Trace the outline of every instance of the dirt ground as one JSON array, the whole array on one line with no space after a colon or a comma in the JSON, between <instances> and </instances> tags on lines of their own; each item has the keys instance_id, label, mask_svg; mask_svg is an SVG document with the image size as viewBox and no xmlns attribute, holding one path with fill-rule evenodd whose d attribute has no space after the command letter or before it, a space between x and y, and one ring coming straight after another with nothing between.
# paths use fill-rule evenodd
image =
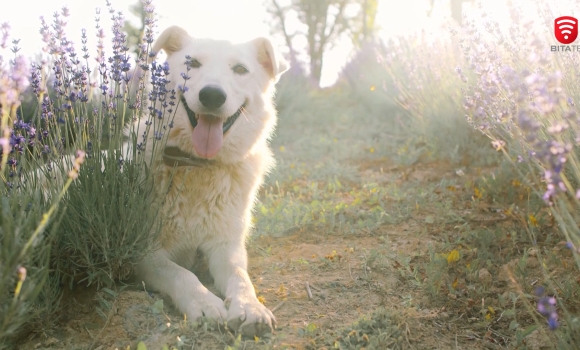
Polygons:
<instances>
[{"instance_id":1,"label":"dirt ground","mask_svg":"<svg viewBox=\"0 0 580 350\"><path fill-rule=\"evenodd\" d=\"M342 98L328 101L328 96L306 103L303 110L286 111L280 117L276 136L271 143L278 165L260 194L255 233L248 245L250 274L260 300L273 311L277 319L277 328L271 336L260 339L241 339L221 325L188 323L162 296L144 290L143 286L117 284L116 288L95 291L77 286L63 296L58 319L21 340L19 350L59 349L87 349L96 350L137 349L140 341L150 349L247 349L545 349L553 347L554 336L547 331L535 309L534 287L547 283L547 271L565 281L580 281L580 276L572 276L573 257L554 238L555 227L546 211L534 213L533 221L521 207L529 198L529 192L517 180L507 179L509 192L490 195L497 166L476 167L468 154L462 164L430 160L424 141L399 137L384 115L371 115L365 110L352 110L361 104ZM194 270L205 285L212 290L212 282L202 264ZM546 252L556 252L555 259L545 260L544 272L538 258ZM526 233L530 225L534 225L536 246L532 248ZM572 294L566 301L572 312L580 307ZM494 200L503 196L509 199L504 206ZM487 178L489 189L482 187L482 178ZM395 114L395 122L405 118Z\"/></svg>"},{"instance_id":2,"label":"dirt ground","mask_svg":"<svg viewBox=\"0 0 580 350\"><path fill-rule=\"evenodd\" d=\"M160 349L165 345L179 349L270 348L283 349L364 348L366 339L345 345L345 336L365 336L355 327L362 318L370 318L379 309L387 311L396 332L383 338L391 337L386 348L405 349L491 349L507 347L510 337L501 331L506 325L494 314L491 322L483 322L478 312L488 301L471 299L468 290L434 299L418 284L427 278L425 270L414 268L419 272L414 285L407 268L427 259L430 247L444 241L442 231L452 230L456 224L430 225L427 216L434 215L431 203L395 203L391 206L412 205L415 209L411 215L394 224L384 224L372 230L362 229L354 233L330 232L312 225L296 227L282 235L257 237L249 244L250 273L259 297L275 314L279 325L271 338L259 339L238 339L221 326L203 324L196 327L185 321L168 302L156 294L145 292L141 286L118 287L116 292L99 292L95 298L94 290L76 289L63 297L63 311L50 333L36 334L22 342L20 349L136 349L138 342L143 341L149 349ZM482 169L464 170L467 175L460 178L452 167L446 164L427 164L404 167L386 167L386 159L358 164L362 177L378 182L398 183L402 191L423 188L431 189L435 196L432 200L451 200L464 216L484 226L507 222L483 205L474 207L469 188L443 192L438 185L450 179L469 184L469 173L477 174ZM505 284L509 276L478 277L489 278L496 294L513 289ZM528 338L529 348L541 349L547 340L539 334ZM470 284L461 276L454 284L460 291L462 284ZM95 311L97 307L110 310L104 318ZM203 266L198 269L198 275L205 276ZM203 281L211 286L206 276Z\"/></svg>"}]
</instances>

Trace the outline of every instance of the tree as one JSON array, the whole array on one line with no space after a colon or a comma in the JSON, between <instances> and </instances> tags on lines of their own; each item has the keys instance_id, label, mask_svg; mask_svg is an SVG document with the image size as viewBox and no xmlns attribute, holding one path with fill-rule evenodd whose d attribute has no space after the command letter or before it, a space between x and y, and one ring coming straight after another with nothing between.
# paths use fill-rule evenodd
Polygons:
<instances>
[{"instance_id":1,"label":"tree","mask_svg":"<svg viewBox=\"0 0 580 350\"><path fill-rule=\"evenodd\" d=\"M375 41L377 28L375 21L378 8L378 0L359 0L360 5L361 7L358 15L353 22L352 26L352 35L351 35L353 44L359 49L365 45L365 43Z\"/></svg>"},{"instance_id":2,"label":"tree","mask_svg":"<svg viewBox=\"0 0 580 350\"><path fill-rule=\"evenodd\" d=\"M451 13L451 17L461 26L463 23L462 11L464 2L470 2L473 0L449 0L449 5ZM434 8L435 4L435 0L430 0L430 4L431 8L428 12L429 17L430 16Z\"/></svg>"},{"instance_id":3,"label":"tree","mask_svg":"<svg viewBox=\"0 0 580 350\"><path fill-rule=\"evenodd\" d=\"M352 26L361 10L361 2L368 3L376 2L371 0L292 0L283 4L281 0L269 0L268 10L275 22L274 32L283 35L288 46L291 64L298 64L296 45L298 36L306 39L306 49L309 59L310 77L318 85L321 77L324 53L336 43L337 39L348 32L352 32ZM362 27L368 29L369 22L366 17L362 22L366 25ZM357 38L366 33L362 32Z\"/></svg>"},{"instance_id":4,"label":"tree","mask_svg":"<svg viewBox=\"0 0 580 350\"><path fill-rule=\"evenodd\" d=\"M271 6L268 8L268 12L272 15L275 20L275 31L283 35L287 46L288 46L291 66L293 68L299 67L297 58L297 54L293 44L293 39L296 33L291 33L288 29L286 24L287 22L287 14L289 10L289 6L280 6L277 0L272 0Z\"/></svg>"},{"instance_id":5,"label":"tree","mask_svg":"<svg viewBox=\"0 0 580 350\"><path fill-rule=\"evenodd\" d=\"M134 16L138 18L139 22L139 26L134 25L128 21L125 21L124 26L124 31L127 35L127 44L133 52L137 55L139 55L140 49L139 44L141 41L145 28L145 21L147 14L143 5L140 0L138 0L136 4L135 4L130 7L130 11Z\"/></svg>"}]
</instances>

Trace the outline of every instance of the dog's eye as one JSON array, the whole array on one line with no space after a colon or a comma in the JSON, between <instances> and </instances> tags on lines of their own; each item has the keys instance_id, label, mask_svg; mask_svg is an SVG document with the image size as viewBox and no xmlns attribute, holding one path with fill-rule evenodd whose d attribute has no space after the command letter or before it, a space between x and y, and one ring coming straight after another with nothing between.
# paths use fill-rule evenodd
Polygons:
<instances>
[{"instance_id":1,"label":"dog's eye","mask_svg":"<svg viewBox=\"0 0 580 350\"><path fill-rule=\"evenodd\" d=\"M200 68L201 66L201 64L197 59L193 58L194 59L190 59L187 61L187 65L192 68Z\"/></svg>"},{"instance_id":2,"label":"dog's eye","mask_svg":"<svg viewBox=\"0 0 580 350\"><path fill-rule=\"evenodd\" d=\"M240 64L236 64L232 69L234 73L241 75L247 74L249 72L247 68Z\"/></svg>"}]
</instances>

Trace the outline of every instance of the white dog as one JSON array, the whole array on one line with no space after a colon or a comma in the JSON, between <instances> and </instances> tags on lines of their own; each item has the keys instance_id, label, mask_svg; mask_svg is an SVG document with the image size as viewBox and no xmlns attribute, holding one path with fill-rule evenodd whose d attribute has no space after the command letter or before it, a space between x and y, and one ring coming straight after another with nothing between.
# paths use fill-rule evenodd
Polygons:
<instances>
[{"instance_id":1,"label":"white dog","mask_svg":"<svg viewBox=\"0 0 580 350\"><path fill-rule=\"evenodd\" d=\"M251 228L251 212L264 177L274 163L268 140L276 123L276 113L271 101L275 82L287 68L286 62L277 55L268 39L259 38L247 43L236 45L223 41L193 39L180 27L170 27L162 33L153 47L153 51L165 50L170 69L170 89L185 83L181 73L186 71L185 63L191 68L184 92L179 91L180 103L164 149L157 156L147 149L153 160L152 168L160 188L166 188L170 179L172 183L162 208L163 227L160 237L160 249L151 254L136 266L135 275L149 287L168 295L189 320L195 320L203 316L219 321L227 321L228 326L249 336L271 332L276 323L272 312L259 302L247 271L246 239ZM209 291L189 269L193 265L197 248L201 250L208 259L209 268L222 299Z\"/></svg>"}]
</instances>

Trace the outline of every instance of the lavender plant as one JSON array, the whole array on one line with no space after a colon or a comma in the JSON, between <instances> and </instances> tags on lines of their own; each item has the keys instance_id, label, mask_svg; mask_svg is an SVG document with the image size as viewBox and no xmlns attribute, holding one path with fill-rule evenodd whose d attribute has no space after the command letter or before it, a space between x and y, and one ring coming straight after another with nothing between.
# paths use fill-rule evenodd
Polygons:
<instances>
[{"instance_id":1,"label":"lavender plant","mask_svg":"<svg viewBox=\"0 0 580 350\"><path fill-rule=\"evenodd\" d=\"M511 25L507 31L493 18L488 18L482 26L480 20L466 18L466 36L460 39L462 52L466 62L456 68L458 75L466 82L464 104L468 121L490 138L493 147L505 154L519 172L520 180L530 185L537 197L542 200L553 216L562 237L572 248L580 243L579 214L580 187L579 138L580 132L575 101L580 97L578 87L578 56L574 54L562 54L551 52L550 29L556 16L547 3L536 2L537 12L535 16L525 17L522 10L529 3L510 2ZM580 329L577 325L577 317L566 311L565 304L575 303L571 298L555 297L563 290L561 278L545 270L546 283L554 297L541 297L538 302L538 312L546 317L549 328L555 330L563 322L557 318L556 310L557 302L564 312L566 326L560 344L565 349L580 337ZM532 242L536 242L537 232L533 225L529 225L528 230ZM572 249L576 264L576 269L580 268L580 261L577 249ZM478 16L488 17L483 11Z\"/></svg>"},{"instance_id":2,"label":"lavender plant","mask_svg":"<svg viewBox=\"0 0 580 350\"><path fill-rule=\"evenodd\" d=\"M10 347L8 340L17 334L21 327L46 310L35 307L34 301L49 294L45 283L49 277L49 266L51 235L45 231L48 225L58 226L54 219L58 204L71 184L84 159L84 153L79 153L68 177L64 179L62 188L53 188L52 193L56 194L52 204L44 200L39 188L30 186L22 187L16 183L22 174L19 170L20 157L35 138L37 133L34 128L18 119L18 108L20 104L20 97L30 83L26 60L18 52L18 41L14 40L12 50L15 59L6 62L0 55L0 114L1 118L0 131L0 145L2 152L0 175L0 250L0 349ZM2 40L0 47L5 50L8 37L8 25L4 23L1 27Z\"/></svg>"},{"instance_id":3,"label":"lavender plant","mask_svg":"<svg viewBox=\"0 0 580 350\"><path fill-rule=\"evenodd\" d=\"M107 3L112 22L112 54L107 60L104 48L104 30L98 31L99 47L96 58L98 77L94 82L89 76L89 53L86 47L82 48L84 63L79 60L72 46L62 45L68 43L59 16L55 15L53 23L54 33L49 33L47 45L54 58L53 80L54 97L43 99L43 109L62 118L50 119L47 124L60 134L55 143L57 152L62 154L68 142L87 151L86 171L79 172L79 181L74 184L64 202L66 210L56 238L54 257L58 269L71 284L75 281L111 285L115 279L127 277L131 270L131 264L150 251L155 238L156 212L152 203L153 184L148 177L141 175L146 171L144 159L136 153L143 145L123 149L123 131L127 124L141 117L144 97L148 97L151 108L145 117L151 120L164 117L157 104L167 104L171 98L165 89L167 71L161 71L156 64L152 63L153 90L146 96L144 76L133 79L130 75L132 57L125 43L126 35L121 31L124 18ZM151 16L147 19L147 33L138 62L142 71L147 71L154 22ZM132 84L138 84L135 95L131 97ZM150 15L153 10L149 1L146 5ZM95 95L90 94L91 85L94 89ZM64 127L58 128L59 122Z\"/></svg>"},{"instance_id":4,"label":"lavender plant","mask_svg":"<svg viewBox=\"0 0 580 350\"><path fill-rule=\"evenodd\" d=\"M355 90L359 96L367 96L364 100L367 105L375 106L371 111L400 129L399 133L406 136L407 141L401 148L400 152L410 151L412 147L417 155L412 161L418 161L415 158L431 159L448 159L457 164L473 163L488 164L497 160L488 147L484 147L485 138L474 131L465 120L461 111L461 91L455 88L461 82L452 69L459 58L454 53L452 42L443 38L431 38L424 33L403 38L393 39L385 43L367 46L345 68L343 74L351 83L351 89ZM394 106L399 107L399 111L404 111L406 118L395 120ZM440 137L452 133L454 137ZM472 155L469 160L465 159L466 154Z\"/></svg>"},{"instance_id":5,"label":"lavender plant","mask_svg":"<svg viewBox=\"0 0 580 350\"><path fill-rule=\"evenodd\" d=\"M349 90L360 100L369 113L383 113L387 110L392 110L394 106L394 102L392 98L384 98L395 92L395 87L388 70L385 69L384 58L387 54L387 49L381 42L367 41L362 46L356 54L346 65L342 71L340 85L343 81L348 83Z\"/></svg>"},{"instance_id":6,"label":"lavender plant","mask_svg":"<svg viewBox=\"0 0 580 350\"><path fill-rule=\"evenodd\" d=\"M152 0L142 0L146 13L145 28L137 57L133 57L123 30L124 17L107 0L107 9L112 21L111 53L106 53L105 32L100 23L100 12L97 11L97 50L94 59L87 45L86 31L82 32L82 45L79 53L67 36L65 18L70 15L66 7L54 14L51 25L41 18L41 33L48 56L28 67L18 56L8 70L0 64L0 101L2 108L2 170L4 175L0 185L6 197L1 203L4 212L28 213L7 220L4 214L0 239L4 239L0 254L0 295L5 302L0 302L1 314L7 315L0 325L0 340L15 334L22 325L47 318L47 312L54 311L60 296L59 285L79 283L112 286L114 280L126 278L132 269L132 265L153 249L160 223L153 199L155 185L143 151L148 142L153 142L148 147L161 147L169 132L177 105L175 91L168 89L169 66L156 63L151 49L155 24ZM21 99L38 101L34 115L22 116L23 109L17 109L20 95L27 89L31 96ZM30 260L36 268L29 270L27 281L19 293L15 293L13 287L23 275L18 268ZM35 236L26 253L19 254L16 249L21 239ZM25 293L28 308L10 301L12 296ZM137 130L135 120L146 118L146 130ZM60 219L50 222L42 213L46 210ZM35 299L38 312L32 317L29 309ZM40 221L43 231L34 231L31 225ZM41 291L42 282L49 280L45 288Z\"/></svg>"},{"instance_id":7,"label":"lavender plant","mask_svg":"<svg viewBox=\"0 0 580 350\"><path fill-rule=\"evenodd\" d=\"M549 210L561 234L555 241L563 239L572 247L580 246L579 214L580 188L580 132L577 105L580 94L578 76L579 56L574 52L551 52L551 45L556 45L550 31L556 16L547 2L536 1L533 5L538 11L526 18L524 9L533 8L528 1L509 1L511 26L505 27L486 13L481 5L475 17L464 16L464 28L450 28L449 35L441 35L435 38L422 34L390 41L379 58L389 75L383 86L373 83L366 87L394 100L411 118L406 121L407 135L416 139L418 132L427 147L427 154L440 158L450 158L463 164L488 164L500 160L493 155L493 149L504 153L513 166L508 184L526 184L536 193L537 205L542 205ZM577 303L572 296L580 292L577 287L563 288L565 276L556 276L544 267L546 288L554 298L538 298L538 309L530 304L528 311L545 317L547 328L557 330L561 336L561 347L568 348L580 338L579 318L566 307ZM529 230L529 244L537 244L539 228L534 216L523 229ZM578 250L573 248L573 252L577 270L580 265ZM559 310L559 318L556 317L555 310Z\"/></svg>"}]
</instances>

